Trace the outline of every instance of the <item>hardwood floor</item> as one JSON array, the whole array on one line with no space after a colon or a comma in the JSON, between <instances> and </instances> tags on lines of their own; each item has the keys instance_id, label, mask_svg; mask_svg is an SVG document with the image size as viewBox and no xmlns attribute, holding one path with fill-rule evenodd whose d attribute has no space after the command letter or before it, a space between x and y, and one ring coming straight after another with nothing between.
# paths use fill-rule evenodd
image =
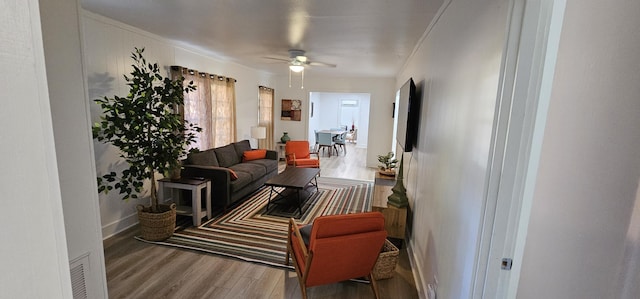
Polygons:
<instances>
[{"instance_id":1,"label":"hardwood floor","mask_svg":"<svg viewBox=\"0 0 640 299\"><path fill-rule=\"evenodd\" d=\"M346 149L346 155L341 149L338 155L332 154L330 158L327 152L319 152L321 169L321 176L373 181L375 177L376 168L366 168L366 162L367 148L358 148L353 144L347 142ZM286 166L284 162L280 162L280 171L284 170L285 166Z\"/></svg>"},{"instance_id":2,"label":"hardwood floor","mask_svg":"<svg viewBox=\"0 0 640 299\"><path fill-rule=\"evenodd\" d=\"M134 227L104 241L108 291L111 298L302 298L295 271L291 271L188 250L149 244L138 241L133 238L138 232L138 228ZM339 156L321 157L322 176L347 178L363 180L374 180L375 168L368 169L363 165L367 149L358 149L349 144L346 157L341 151ZM405 249L401 249L399 261L394 278L378 281L381 298L418 298L417 292ZM347 281L339 283L309 288L308 292L309 298L374 298L369 284Z\"/></svg>"}]
</instances>

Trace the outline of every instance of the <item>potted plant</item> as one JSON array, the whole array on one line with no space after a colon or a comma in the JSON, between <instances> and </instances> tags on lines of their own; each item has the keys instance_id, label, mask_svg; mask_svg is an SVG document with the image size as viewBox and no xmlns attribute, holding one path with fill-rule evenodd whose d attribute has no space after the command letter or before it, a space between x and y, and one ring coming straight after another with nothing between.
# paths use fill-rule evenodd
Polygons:
<instances>
[{"instance_id":1,"label":"potted plant","mask_svg":"<svg viewBox=\"0 0 640 299\"><path fill-rule=\"evenodd\" d=\"M168 173L179 166L179 159L195 149L188 150L188 146L196 140L195 132L200 132L201 128L182 119L177 109L184 101L184 93L196 90L193 82L183 85L184 78L173 80L162 76L157 63L153 64L147 62L143 55L144 49L135 48L131 55L133 71L125 79L129 88L129 94L125 97L114 96L95 100L102 110L101 121L94 124L92 128L93 137L98 141L111 144L119 148L121 157L128 166L119 174L111 172L97 178L99 192L107 193L115 188L122 195L122 199L137 198L143 190L144 180L150 180L150 206L137 205L142 238L149 240L162 240L171 236L175 227L175 206L159 205L156 188L155 173Z\"/></svg>"},{"instance_id":2,"label":"potted plant","mask_svg":"<svg viewBox=\"0 0 640 299\"><path fill-rule=\"evenodd\" d=\"M385 155L378 155L378 161L383 165L379 165L380 173L384 175L393 176L395 175L395 168L398 161L394 158L394 154L393 152L389 152Z\"/></svg>"}]
</instances>

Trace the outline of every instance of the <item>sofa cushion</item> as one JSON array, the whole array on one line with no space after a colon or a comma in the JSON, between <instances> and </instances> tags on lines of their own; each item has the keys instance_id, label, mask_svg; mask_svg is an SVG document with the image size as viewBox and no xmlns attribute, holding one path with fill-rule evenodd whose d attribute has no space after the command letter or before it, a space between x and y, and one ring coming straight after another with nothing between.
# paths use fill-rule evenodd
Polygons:
<instances>
[{"instance_id":1,"label":"sofa cushion","mask_svg":"<svg viewBox=\"0 0 640 299\"><path fill-rule=\"evenodd\" d=\"M247 173L251 175L252 180L256 180L264 176L267 172L264 166L258 164L250 163L240 163L230 167L230 169L232 169L238 173L242 172Z\"/></svg>"},{"instance_id":2,"label":"sofa cushion","mask_svg":"<svg viewBox=\"0 0 640 299\"><path fill-rule=\"evenodd\" d=\"M236 180L232 180L230 183L230 191L232 194L238 190L239 190L252 183L253 180L251 174L246 172L236 171L236 173L238 177Z\"/></svg>"},{"instance_id":3,"label":"sofa cushion","mask_svg":"<svg viewBox=\"0 0 640 299\"><path fill-rule=\"evenodd\" d=\"M236 152L235 148L233 144L230 144L225 146L216 148L214 150L220 167L229 167L236 164L240 163L240 158Z\"/></svg>"},{"instance_id":4,"label":"sofa cushion","mask_svg":"<svg viewBox=\"0 0 640 299\"><path fill-rule=\"evenodd\" d=\"M242 161L245 162L259 159L263 159L266 158L266 152L268 152L264 149L258 149L254 150L244 151Z\"/></svg>"},{"instance_id":5,"label":"sofa cushion","mask_svg":"<svg viewBox=\"0 0 640 299\"><path fill-rule=\"evenodd\" d=\"M215 166L219 166L217 158L214 149L209 149L204 151L199 152L195 152L188 154L185 164L190 165L196 165Z\"/></svg>"},{"instance_id":6,"label":"sofa cushion","mask_svg":"<svg viewBox=\"0 0 640 299\"><path fill-rule=\"evenodd\" d=\"M260 160L256 160L248 161L242 164L255 164L260 165L265 168L265 172L269 173L273 171L277 171L278 167L278 162L277 160L267 159L258 159Z\"/></svg>"},{"instance_id":7,"label":"sofa cushion","mask_svg":"<svg viewBox=\"0 0 640 299\"><path fill-rule=\"evenodd\" d=\"M250 151L251 150L251 146L249 140L244 140L240 141L233 143L233 145L236 151L239 160L242 161L242 157L244 152L246 151Z\"/></svg>"}]
</instances>

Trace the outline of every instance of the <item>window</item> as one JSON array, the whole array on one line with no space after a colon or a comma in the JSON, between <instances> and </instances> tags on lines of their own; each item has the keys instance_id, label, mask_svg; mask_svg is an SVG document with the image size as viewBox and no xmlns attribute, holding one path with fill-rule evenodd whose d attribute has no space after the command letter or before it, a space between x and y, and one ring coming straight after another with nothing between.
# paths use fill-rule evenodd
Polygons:
<instances>
[{"instance_id":1,"label":"window","mask_svg":"<svg viewBox=\"0 0 640 299\"><path fill-rule=\"evenodd\" d=\"M265 149L274 149L274 117L273 108L274 102L274 89L262 86L259 86L258 124L260 126L266 127L267 134L265 139L258 140L258 147Z\"/></svg>"},{"instance_id":2,"label":"window","mask_svg":"<svg viewBox=\"0 0 640 299\"><path fill-rule=\"evenodd\" d=\"M172 69L172 77L175 78L181 76L185 77L185 82L193 81L196 86L196 91L185 94L184 106L182 111L184 119L201 127L203 131L198 134L196 142L193 146L202 150L226 145L236 140L235 109L235 79L206 73L175 66Z\"/></svg>"}]
</instances>

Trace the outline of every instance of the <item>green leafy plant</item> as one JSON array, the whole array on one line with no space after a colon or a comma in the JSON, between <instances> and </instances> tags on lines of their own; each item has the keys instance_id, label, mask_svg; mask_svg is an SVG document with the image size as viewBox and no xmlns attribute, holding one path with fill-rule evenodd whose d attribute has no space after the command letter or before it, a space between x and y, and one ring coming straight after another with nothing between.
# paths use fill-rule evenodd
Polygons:
<instances>
[{"instance_id":1,"label":"green leafy plant","mask_svg":"<svg viewBox=\"0 0 640 299\"><path fill-rule=\"evenodd\" d=\"M133 71L124 77L130 90L126 97L113 96L95 100L102 110L101 121L94 124L92 131L94 139L116 146L120 151L120 156L129 166L119 174L111 172L97 178L99 192L107 193L114 189L119 190L123 200L137 198L143 187L144 180L151 180L151 212L157 212L158 201L156 190L155 173L165 173L179 167L179 159L195 149L188 150L188 146L196 140L195 133L202 130L196 125L183 120L176 108L184 103L184 93L194 91L195 87L192 81L183 86L184 77L174 81L162 76L157 63L149 64L143 56L144 49L135 48L131 55Z\"/></svg>"},{"instance_id":2,"label":"green leafy plant","mask_svg":"<svg viewBox=\"0 0 640 299\"><path fill-rule=\"evenodd\" d=\"M394 169L395 168L398 161L397 160L397 159L392 158L394 157L394 153L393 152L389 152L385 155L378 155L378 161L383 165L379 165L379 167L382 171Z\"/></svg>"}]
</instances>

